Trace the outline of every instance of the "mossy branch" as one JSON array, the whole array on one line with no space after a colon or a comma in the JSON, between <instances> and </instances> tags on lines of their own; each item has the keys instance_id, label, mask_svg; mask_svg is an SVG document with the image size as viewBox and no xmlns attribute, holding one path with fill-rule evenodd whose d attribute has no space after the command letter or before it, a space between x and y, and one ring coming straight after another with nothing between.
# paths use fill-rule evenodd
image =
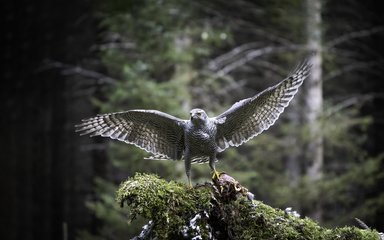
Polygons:
<instances>
[{"instance_id":1,"label":"mossy branch","mask_svg":"<svg viewBox=\"0 0 384 240\"><path fill-rule=\"evenodd\" d=\"M380 239L379 233L373 230L348 227L329 229L321 227L315 222L308 218L301 218L288 210L276 209L252 199L253 195L232 178L224 173L213 184L209 183L191 188L184 184L172 181L168 182L154 175L142 174L137 174L121 184L117 194L117 201L123 206L125 202L130 208L130 221L139 215L150 220L141 233L136 239L277 239L285 240L289 239L338 240L373 240Z\"/></svg>"}]
</instances>

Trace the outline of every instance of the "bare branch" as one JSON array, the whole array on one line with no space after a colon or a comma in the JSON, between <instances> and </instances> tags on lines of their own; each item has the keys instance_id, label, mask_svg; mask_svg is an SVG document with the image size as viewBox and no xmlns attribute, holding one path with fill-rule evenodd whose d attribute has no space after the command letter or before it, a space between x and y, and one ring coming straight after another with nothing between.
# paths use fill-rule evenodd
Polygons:
<instances>
[{"instance_id":1,"label":"bare branch","mask_svg":"<svg viewBox=\"0 0 384 240\"><path fill-rule=\"evenodd\" d=\"M343 58L348 59L356 58L358 55L358 53L356 51L343 49L339 48L333 48L329 49L323 49L323 52L331 53Z\"/></svg>"},{"instance_id":2,"label":"bare branch","mask_svg":"<svg viewBox=\"0 0 384 240\"><path fill-rule=\"evenodd\" d=\"M258 42L251 42L236 47L230 51L217 57L209 62L208 67L208 69L212 71L216 71L222 67L229 62L233 61L233 57L234 58L238 55L242 54L245 52L260 46L262 44Z\"/></svg>"},{"instance_id":3,"label":"bare branch","mask_svg":"<svg viewBox=\"0 0 384 240\"><path fill-rule=\"evenodd\" d=\"M244 78L243 80L233 81L228 85L222 88L217 91L217 95L220 96L226 96L230 93L239 89L242 89L246 84L247 82Z\"/></svg>"},{"instance_id":4,"label":"bare branch","mask_svg":"<svg viewBox=\"0 0 384 240\"><path fill-rule=\"evenodd\" d=\"M43 67L39 69L39 71L48 70L46 69L56 68L61 69L61 73L64 75L78 75L83 77L97 80L97 84L116 84L117 80L115 79L98 72L92 70L81 68L83 67L62 63L63 62L52 61L48 60L50 61L45 61L47 62Z\"/></svg>"},{"instance_id":5,"label":"bare branch","mask_svg":"<svg viewBox=\"0 0 384 240\"><path fill-rule=\"evenodd\" d=\"M270 31L265 30L252 21L248 21L243 18L238 18L237 16L233 16L223 13L223 11L218 11L216 7L206 3L202 4L197 1L191 1L191 3L195 5L202 10L221 19L225 18L229 24L231 24L236 33L244 32L248 35L251 33L258 36L257 40L262 38L266 40L270 43L277 43L283 45L290 45L295 44L288 39L278 35ZM249 10L251 9L256 12L262 14L263 10L254 6L253 2L245 1L238 1L234 2L230 2L228 7L232 12L234 8L235 3L239 9L244 9Z\"/></svg>"},{"instance_id":6,"label":"bare branch","mask_svg":"<svg viewBox=\"0 0 384 240\"><path fill-rule=\"evenodd\" d=\"M291 41L287 39L264 30L260 28L254 28L253 26L253 28L249 30L249 31L261 36L265 37L270 40L273 41L274 41L283 45L293 45L295 44Z\"/></svg>"},{"instance_id":7,"label":"bare branch","mask_svg":"<svg viewBox=\"0 0 384 240\"><path fill-rule=\"evenodd\" d=\"M136 47L134 43L126 42L120 42L122 43L116 42L109 42L111 43L107 43L95 45L90 49L93 50L102 50L115 49L130 50L135 48Z\"/></svg>"},{"instance_id":8,"label":"bare branch","mask_svg":"<svg viewBox=\"0 0 384 240\"><path fill-rule=\"evenodd\" d=\"M368 225L358 218L355 218L355 219L358 223L363 229L370 229L368 226Z\"/></svg>"},{"instance_id":9,"label":"bare branch","mask_svg":"<svg viewBox=\"0 0 384 240\"><path fill-rule=\"evenodd\" d=\"M359 218L355 218L355 219L358 223L363 229L372 229L370 228L369 228L367 224L366 224L361 220ZM384 240L384 233L380 232L379 231L380 240Z\"/></svg>"},{"instance_id":10,"label":"bare branch","mask_svg":"<svg viewBox=\"0 0 384 240\"><path fill-rule=\"evenodd\" d=\"M266 47L264 48L258 49L250 51L250 52L245 54L245 56L244 56L239 59L228 64L220 70L218 71L218 75L225 75L229 73L235 69L247 63L257 57L267 54L271 53L276 48L274 47Z\"/></svg>"},{"instance_id":11,"label":"bare branch","mask_svg":"<svg viewBox=\"0 0 384 240\"><path fill-rule=\"evenodd\" d=\"M324 117L327 118L338 112L342 111L342 110L354 105L358 103L363 101L361 96L356 96L349 98L338 103L333 106L328 108L329 109L324 110ZM366 100L373 98L371 97L365 97Z\"/></svg>"},{"instance_id":12,"label":"bare branch","mask_svg":"<svg viewBox=\"0 0 384 240\"><path fill-rule=\"evenodd\" d=\"M236 32L240 33L243 32L247 34L251 33L256 35L259 37L256 39L264 39L271 43L276 43L282 45L290 45L294 44L292 41L286 38L280 36L275 33L268 31L263 30L261 27L257 26L254 22L250 21L247 21L243 19L240 19L236 18L238 19L232 19L234 20L231 22L236 22Z\"/></svg>"},{"instance_id":13,"label":"bare branch","mask_svg":"<svg viewBox=\"0 0 384 240\"><path fill-rule=\"evenodd\" d=\"M304 46L291 44L293 45L285 46L269 46L262 48L247 51L237 54L237 51L236 51L228 56L230 56L235 59L231 60L226 60L230 63L223 65L221 69L217 68L216 71L219 76L223 76L240 67L244 65L258 57L268 54L287 51L289 50L296 49L301 49L306 47Z\"/></svg>"},{"instance_id":14,"label":"bare branch","mask_svg":"<svg viewBox=\"0 0 384 240\"><path fill-rule=\"evenodd\" d=\"M348 33L334 39L330 41L324 45L324 48L332 48L339 44L353 39L360 38L372 35L379 32L384 31L384 26L379 26L370 29L362 30Z\"/></svg>"},{"instance_id":15,"label":"bare branch","mask_svg":"<svg viewBox=\"0 0 384 240\"><path fill-rule=\"evenodd\" d=\"M338 112L342 111L342 110L354 105L360 105L366 102L376 98L384 98L384 93L369 93L367 94L359 95L351 97L340 102L336 104L324 111L324 116L325 118L329 117Z\"/></svg>"},{"instance_id":16,"label":"bare branch","mask_svg":"<svg viewBox=\"0 0 384 240\"><path fill-rule=\"evenodd\" d=\"M274 63L267 61L260 60L252 62L252 66L253 65L259 66L265 68L269 70L280 78L281 77L285 76L286 72L286 71L276 64L272 64Z\"/></svg>"},{"instance_id":17,"label":"bare branch","mask_svg":"<svg viewBox=\"0 0 384 240\"><path fill-rule=\"evenodd\" d=\"M323 80L324 82L335 78L346 73L362 69L366 69L373 66L378 65L378 63L374 61L372 62L367 62L365 63L359 62L347 65L347 66L340 68L331 72L323 78Z\"/></svg>"}]
</instances>

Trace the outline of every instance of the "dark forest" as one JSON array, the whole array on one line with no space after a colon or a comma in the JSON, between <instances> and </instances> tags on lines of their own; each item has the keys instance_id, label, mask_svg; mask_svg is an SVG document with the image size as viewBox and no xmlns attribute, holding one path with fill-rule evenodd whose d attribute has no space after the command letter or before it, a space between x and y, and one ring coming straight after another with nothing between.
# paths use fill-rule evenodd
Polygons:
<instances>
[{"instance_id":1,"label":"dark forest","mask_svg":"<svg viewBox=\"0 0 384 240\"><path fill-rule=\"evenodd\" d=\"M118 184L138 172L156 174L162 178L187 183L182 163L144 160L145 152L132 146L100 137L79 136L73 127L84 119L98 114L133 109L156 109L184 119L188 118L189 110L196 107L204 108L210 116L216 116L241 99L250 97L285 78L310 51L314 52L314 72L284 113L270 129L242 146L230 149L219 156L217 168L230 174L255 194L255 198L273 207L284 209L289 207L327 227L356 226L355 218L361 219L371 228L384 232L384 19L380 1L267 0L211 1L162 0L62 1L16 1L6 0L3 4L1 44L1 144L1 239L125 239L138 235L145 220L127 223L125 209L121 209L114 199ZM193 165L193 184L209 181L211 176L207 165Z\"/></svg>"}]
</instances>

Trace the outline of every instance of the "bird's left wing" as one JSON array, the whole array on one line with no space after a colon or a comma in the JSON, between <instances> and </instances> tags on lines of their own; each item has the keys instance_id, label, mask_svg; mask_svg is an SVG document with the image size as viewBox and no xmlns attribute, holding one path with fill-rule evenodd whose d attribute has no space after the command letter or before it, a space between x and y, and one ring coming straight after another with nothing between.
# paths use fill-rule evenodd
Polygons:
<instances>
[{"instance_id":1,"label":"bird's left wing","mask_svg":"<svg viewBox=\"0 0 384 240\"><path fill-rule=\"evenodd\" d=\"M90 136L99 136L108 137L132 144L153 154L162 156L166 159L171 159L176 160L181 159L184 147L184 130L185 121L162 112L154 110L132 110L128 111L112 113L99 115L92 118L83 120L83 123L76 125L76 132L80 132L83 135L90 134Z\"/></svg>"},{"instance_id":2,"label":"bird's left wing","mask_svg":"<svg viewBox=\"0 0 384 240\"><path fill-rule=\"evenodd\" d=\"M276 85L267 89L255 96L250 98L244 99L234 104L233 106L223 113L215 118L217 125L217 133L216 142L218 146L218 151L222 151L231 146L238 146L254 137L270 127L277 120L279 116L284 110L292 99L305 79L309 74L311 67L307 60L298 66L294 72L288 77Z\"/></svg>"}]
</instances>

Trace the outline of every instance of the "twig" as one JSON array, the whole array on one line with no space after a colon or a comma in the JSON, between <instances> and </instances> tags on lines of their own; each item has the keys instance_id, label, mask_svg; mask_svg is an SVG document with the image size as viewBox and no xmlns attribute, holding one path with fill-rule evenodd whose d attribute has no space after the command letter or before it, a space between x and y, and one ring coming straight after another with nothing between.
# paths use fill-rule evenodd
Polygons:
<instances>
[{"instance_id":1,"label":"twig","mask_svg":"<svg viewBox=\"0 0 384 240\"><path fill-rule=\"evenodd\" d=\"M222 67L228 62L229 62L238 55L244 53L244 52L255 48L260 46L262 44L259 42L251 42L236 47L234 48L230 51L217 57L209 62L208 67L208 69L212 71L216 71Z\"/></svg>"},{"instance_id":2,"label":"twig","mask_svg":"<svg viewBox=\"0 0 384 240\"><path fill-rule=\"evenodd\" d=\"M362 104L367 101L369 101L375 98L384 98L384 93L369 93L371 94L367 94L355 96L342 101L332 107L328 108L325 112L324 110L324 117L329 117L335 113L340 111L351 106L358 104Z\"/></svg>"},{"instance_id":3,"label":"twig","mask_svg":"<svg viewBox=\"0 0 384 240\"><path fill-rule=\"evenodd\" d=\"M356 70L368 68L374 66L378 64L377 62L365 62L367 63L356 62L358 63L350 64L342 68L340 68L331 72L323 78L323 80L324 82L335 78L343 74Z\"/></svg>"},{"instance_id":4,"label":"twig","mask_svg":"<svg viewBox=\"0 0 384 240\"><path fill-rule=\"evenodd\" d=\"M370 29L368 29L352 32L345 34L332 40L325 44L325 48L331 48L336 47L334 46L350 40L353 39L365 37L379 32L384 31L384 26L377 26L379 27L374 27Z\"/></svg>"},{"instance_id":5,"label":"twig","mask_svg":"<svg viewBox=\"0 0 384 240\"><path fill-rule=\"evenodd\" d=\"M359 218L355 218L355 219L358 223L363 229L370 230L371 228L361 220ZM384 240L384 233L380 232L379 231L380 240Z\"/></svg>"},{"instance_id":6,"label":"twig","mask_svg":"<svg viewBox=\"0 0 384 240\"><path fill-rule=\"evenodd\" d=\"M363 221L358 218L355 218L355 219L358 223L363 229L370 229Z\"/></svg>"},{"instance_id":7,"label":"twig","mask_svg":"<svg viewBox=\"0 0 384 240\"><path fill-rule=\"evenodd\" d=\"M136 47L134 43L126 42L118 43L120 42L109 42L111 43L107 43L95 45L90 49L93 50L100 50L115 49L119 49L128 50L133 49Z\"/></svg>"},{"instance_id":8,"label":"twig","mask_svg":"<svg viewBox=\"0 0 384 240\"><path fill-rule=\"evenodd\" d=\"M46 63L37 71L41 71L53 68L56 68L61 69L61 73L64 75L79 75L86 78L96 79L97 80L97 84L116 84L117 80L111 77L105 75L101 73L78 66L71 65L56 61L47 60Z\"/></svg>"},{"instance_id":9,"label":"twig","mask_svg":"<svg viewBox=\"0 0 384 240\"><path fill-rule=\"evenodd\" d=\"M223 66L221 70L218 70L217 73L219 76L223 76L240 67L244 65L258 57L268 54L287 51L289 50L296 49L300 49L305 47L301 45L291 45L289 46L269 46L249 51L245 53L242 53L243 56L229 63L225 66Z\"/></svg>"}]
</instances>

